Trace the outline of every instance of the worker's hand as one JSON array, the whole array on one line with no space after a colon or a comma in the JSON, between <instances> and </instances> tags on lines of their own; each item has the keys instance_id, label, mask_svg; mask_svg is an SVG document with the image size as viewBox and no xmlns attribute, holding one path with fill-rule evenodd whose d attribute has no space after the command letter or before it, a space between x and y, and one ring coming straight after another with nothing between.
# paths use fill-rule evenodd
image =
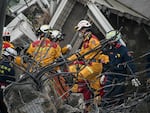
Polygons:
<instances>
[{"instance_id":1,"label":"worker's hand","mask_svg":"<svg viewBox=\"0 0 150 113\"><path fill-rule=\"evenodd\" d=\"M100 84L103 85L105 84L106 80L106 76L104 75L103 74L100 78Z\"/></svg>"},{"instance_id":2,"label":"worker's hand","mask_svg":"<svg viewBox=\"0 0 150 113\"><path fill-rule=\"evenodd\" d=\"M7 87L3 85L0 86L1 89L5 89Z\"/></svg>"},{"instance_id":3,"label":"worker's hand","mask_svg":"<svg viewBox=\"0 0 150 113\"><path fill-rule=\"evenodd\" d=\"M79 107L81 109L85 109L86 108L86 104L82 98L81 97L78 101Z\"/></svg>"},{"instance_id":4,"label":"worker's hand","mask_svg":"<svg viewBox=\"0 0 150 113\"><path fill-rule=\"evenodd\" d=\"M102 63L107 64L109 61L109 56L102 54L101 54L99 58L100 58L101 62Z\"/></svg>"},{"instance_id":5,"label":"worker's hand","mask_svg":"<svg viewBox=\"0 0 150 113\"><path fill-rule=\"evenodd\" d=\"M131 80L133 86L138 87L141 85L140 81L136 78L135 78Z\"/></svg>"},{"instance_id":6,"label":"worker's hand","mask_svg":"<svg viewBox=\"0 0 150 113\"><path fill-rule=\"evenodd\" d=\"M26 74L21 74L19 77L19 79L22 79L25 75Z\"/></svg>"},{"instance_id":7,"label":"worker's hand","mask_svg":"<svg viewBox=\"0 0 150 113\"><path fill-rule=\"evenodd\" d=\"M61 57L60 57L56 59L55 58L55 62L58 62L56 63L61 62L65 60Z\"/></svg>"},{"instance_id":8,"label":"worker's hand","mask_svg":"<svg viewBox=\"0 0 150 113\"><path fill-rule=\"evenodd\" d=\"M61 73L61 70L57 70L57 73Z\"/></svg>"},{"instance_id":9,"label":"worker's hand","mask_svg":"<svg viewBox=\"0 0 150 113\"><path fill-rule=\"evenodd\" d=\"M23 63L25 63L29 62L29 57L25 55L23 56L22 57Z\"/></svg>"},{"instance_id":10,"label":"worker's hand","mask_svg":"<svg viewBox=\"0 0 150 113\"><path fill-rule=\"evenodd\" d=\"M102 99L100 95L95 97L94 98L94 104L100 105L101 101L101 99Z\"/></svg>"},{"instance_id":11,"label":"worker's hand","mask_svg":"<svg viewBox=\"0 0 150 113\"><path fill-rule=\"evenodd\" d=\"M70 51L72 49L72 45L71 44L67 44L67 47Z\"/></svg>"}]
</instances>

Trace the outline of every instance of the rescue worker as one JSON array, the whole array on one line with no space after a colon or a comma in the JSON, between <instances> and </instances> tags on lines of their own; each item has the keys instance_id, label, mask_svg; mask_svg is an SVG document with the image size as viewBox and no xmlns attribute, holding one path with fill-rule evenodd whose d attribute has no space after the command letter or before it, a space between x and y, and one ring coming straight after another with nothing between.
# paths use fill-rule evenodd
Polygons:
<instances>
[{"instance_id":1,"label":"rescue worker","mask_svg":"<svg viewBox=\"0 0 150 113\"><path fill-rule=\"evenodd\" d=\"M120 40L122 36L120 32L116 30L109 31L111 32L106 33L106 39L109 40L107 48L105 51L107 55L108 55L110 60L109 64L105 67L106 70L104 71L109 71L113 73L118 73L116 74L105 75L101 77L101 83L104 83L106 87L104 91L105 91L105 93L104 97L106 98L110 98L110 99L114 97L114 96L118 96L120 93L120 95L124 93L125 91L125 86L123 85L119 85L111 86L112 84L122 83L125 82L126 78L126 76L119 75L119 73L122 74L128 74L129 71L131 75L132 74L133 74L132 85L133 85L137 87L141 84L137 78L135 78L135 74L134 76L136 70L135 66L133 62L129 62L132 60L132 56L131 54L125 46L121 44L119 40ZM124 100L120 99L119 103L123 101ZM110 85L110 86L109 88L108 85ZM115 100L114 98L113 100Z\"/></svg>"},{"instance_id":2,"label":"rescue worker","mask_svg":"<svg viewBox=\"0 0 150 113\"><path fill-rule=\"evenodd\" d=\"M30 58L30 60L32 59L36 61L38 60L34 57L37 57L37 55L41 56L39 54L40 52L38 51L43 51L45 47L49 47L51 41L50 41L49 37L50 35L48 34L49 30L49 26L47 25L42 25L36 32L36 37L37 35L38 39L31 43L27 49L25 51L24 49L24 54L26 54L22 57L18 56L17 58L16 56L15 63L20 66L21 66L26 69L26 68L30 66L28 66L29 64L27 63L31 63L29 61Z\"/></svg>"},{"instance_id":3,"label":"rescue worker","mask_svg":"<svg viewBox=\"0 0 150 113\"><path fill-rule=\"evenodd\" d=\"M73 86L72 91L73 92L78 92L83 93L84 99L86 101L87 101L92 98L92 92L94 89L94 95L98 98L96 99L100 99L102 95L100 91L99 90L101 87L100 81L98 77L97 79L97 75L101 73L103 68L103 63L107 63L109 62L109 58L101 52L97 53L97 51L90 52L90 53L86 55L81 59L76 60L76 59L82 57L80 56L99 46L101 46L100 43L100 42L96 36L91 32L91 26L92 26L90 22L86 20L81 20L75 27L76 31L80 32L79 33L79 36L83 38L83 42L80 51L74 54L67 59L70 61L71 61L75 60L72 65L69 66L69 71L74 73L79 71L79 73L75 75L76 79L76 84ZM89 107L87 103L86 107L87 113ZM89 83L90 88L86 87L88 86L87 83ZM92 89L92 91L89 90Z\"/></svg>"},{"instance_id":4,"label":"rescue worker","mask_svg":"<svg viewBox=\"0 0 150 113\"><path fill-rule=\"evenodd\" d=\"M42 25L40 28L41 33L40 38L41 39L36 41L32 43L31 43L27 51L27 52L30 56L34 57L37 62L39 62L40 66L45 66L52 63L53 61L61 56L62 50L58 42L59 41L63 40L63 35L60 31L56 30L51 30L50 32L49 27L48 25ZM68 48L69 50L69 46L67 46Z\"/></svg>"},{"instance_id":5,"label":"rescue worker","mask_svg":"<svg viewBox=\"0 0 150 113\"><path fill-rule=\"evenodd\" d=\"M58 84L54 86L59 96L61 96L62 99L67 99L67 98L69 95L69 93L65 93L69 90L69 86L67 85L66 84L66 80L62 75L61 77L61 73L62 69L61 71L60 67L56 67L57 74L58 73L60 73L60 76L58 76L54 77L55 83ZM51 39L51 41L56 43L59 48L59 56L55 57L54 61L56 61L56 62L60 60L58 59L62 59L63 55L63 54L67 54L65 53L72 48L70 44L67 45L63 48L60 47L60 41L64 40L64 34L63 34L58 30L52 30L51 35L50 41Z\"/></svg>"},{"instance_id":6,"label":"rescue worker","mask_svg":"<svg viewBox=\"0 0 150 113\"><path fill-rule=\"evenodd\" d=\"M16 61L17 64L23 66L25 68L29 67L26 65L29 63L29 59L32 58L34 60L40 63L41 62L39 58L40 56L40 54L42 54L41 57L43 57L44 53L45 51L46 53L46 49L49 48L51 42L49 38L49 36L50 36L48 32L49 32L49 26L47 25L43 25L38 29L40 30L37 30L36 34L38 38L37 40L31 43L25 52L25 56L26 55L28 56L23 58L19 57L17 58ZM28 58L29 56L30 58ZM43 63L42 65L44 65Z\"/></svg>"},{"instance_id":7,"label":"rescue worker","mask_svg":"<svg viewBox=\"0 0 150 113\"><path fill-rule=\"evenodd\" d=\"M53 63L57 59L61 57L62 55L62 50L59 44L59 42L63 40L64 39L64 35L58 30L49 30L49 26L47 25L42 25L40 28L41 33L40 38L40 40L38 40L30 44L30 46L27 51L27 53L32 57L30 58L34 58L36 62L38 62L41 67L49 65ZM69 88L67 86L62 88L62 85L60 84L65 84L65 79L63 77L59 76L58 77L54 77L55 83L58 85L54 86L57 92L60 96L63 95L64 91L65 91ZM61 71L59 67L57 67L55 68L58 73L61 73ZM65 94L62 98L65 96L66 96ZM41 37L42 36L44 37Z\"/></svg>"},{"instance_id":8,"label":"rescue worker","mask_svg":"<svg viewBox=\"0 0 150 113\"><path fill-rule=\"evenodd\" d=\"M7 107L6 107L4 102L3 101L3 89L12 82L16 81L15 80L15 71L12 63L14 59L14 56L18 55L17 54L17 53L13 48L9 47L5 49L2 51L2 59L0 61L0 111L3 113L7 113Z\"/></svg>"},{"instance_id":9,"label":"rescue worker","mask_svg":"<svg viewBox=\"0 0 150 113\"><path fill-rule=\"evenodd\" d=\"M45 33L47 33L47 31L44 31L44 29L49 29L49 26L48 25L44 25L40 27L40 29L37 30L36 34L38 38L40 41L41 37L43 37L43 36L50 36L50 35L47 35ZM61 49L62 54L67 54L68 51L70 51L72 48L71 44L68 44L62 48ZM57 33L59 32L57 32L58 30L53 30L51 29L51 31L54 31L53 33L55 33L56 34L56 31ZM59 43L60 41L65 40L62 38L62 39L59 39L59 41L56 42ZM51 40L51 38L50 37L46 37L49 38L49 40ZM51 34L51 32L50 33L53 38L54 36L52 36L53 34ZM62 34L63 37L65 34ZM44 33L44 32L46 32ZM61 45L59 44L59 45Z\"/></svg>"},{"instance_id":10,"label":"rescue worker","mask_svg":"<svg viewBox=\"0 0 150 113\"><path fill-rule=\"evenodd\" d=\"M10 33L7 28L8 27L4 27L3 32L3 36L2 34L3 40L3 44L2 48L8 48L9 47L14 48L14 46L10 41Z\"/></svg>"},{"instance_id":11,"label":"rescue worker","mask_svg":"<svg viewBox=\"0 0 150 113\"><path fill-rule=\"evenodd\" d=\"M39 63L40 66L44 66L50 63L52 63L53 59L51 56L52 59L50 59L48 55L56 49L57 49L57 45L55 48L55 43L53 46L52 43L49 38L50 36L49 26L47 25L42 25L40 28L41 33L40 34L40 39L37 40L31 43L29 47L26 52L26 53L32 57L35 61ZM50 61L47 60L52 60ZM54 53L56 53L55 51Z\"/></svg>"}]
</instances>

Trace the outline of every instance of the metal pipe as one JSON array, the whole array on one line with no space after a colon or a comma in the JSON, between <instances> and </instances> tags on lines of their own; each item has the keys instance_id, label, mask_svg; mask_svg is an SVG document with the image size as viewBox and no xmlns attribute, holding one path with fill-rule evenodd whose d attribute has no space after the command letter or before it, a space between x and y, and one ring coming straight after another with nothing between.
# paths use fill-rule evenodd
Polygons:
<instances>
[{"instance_id":1,"label":"metal pipe","mask_svg":"<svg viewBox=\"0 0 150 113\"><path fill-rule=\"evenodd\" d=\"M50 14L52 17L57 8L57 0L51 0L50 3Z\"/></svg>"},{"instance_id":2,"label":"metal pipe","mask_svg":"<svg viewBox=\"0 0 150 113\"><path fill-rule=\"evenodd\" d=\"M114 29L111 25L106 18L98 8L93 2L88 2L87 5L90 11L92 12L96 19L98 23L102 28L105 32L106 33L112 30L114 30ZM122 45L126 46L126 45L122 39L119 40ZM105 37L105 34L104 35Z\"/></svg>"},{"instance_id":3,"label":"metal pipe","mask_svg":"<svg viewBox=\"0 0 150 113\"><path fill-rule=\"evenodd\" d=\"M66 5L68 1L69 0L65 0L61 1L61 2L58 7L50 22L49 24L50 28L53 28L56 23L57 20L61 13L64 8L65 6L66 8Z\"/></svg>"}]
</instances>

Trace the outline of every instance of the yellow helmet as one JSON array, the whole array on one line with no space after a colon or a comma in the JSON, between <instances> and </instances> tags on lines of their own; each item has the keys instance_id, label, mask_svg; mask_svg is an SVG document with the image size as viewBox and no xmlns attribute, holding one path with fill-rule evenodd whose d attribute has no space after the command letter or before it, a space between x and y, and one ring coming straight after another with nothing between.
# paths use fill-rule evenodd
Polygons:
<instances>
[{"instance_id":1,"label":"yellow helmet","mask_svg":"<svg viewBox=\"0 0 150 113\"><path fill-rule=\"evenodd\" d=\"M116 30L113 30L106 33L106 39L110 40L111 38L113 42L115 42L119 40L119 38L120 40L122 36L120 32Z\"/></svg>"}]
</instances>

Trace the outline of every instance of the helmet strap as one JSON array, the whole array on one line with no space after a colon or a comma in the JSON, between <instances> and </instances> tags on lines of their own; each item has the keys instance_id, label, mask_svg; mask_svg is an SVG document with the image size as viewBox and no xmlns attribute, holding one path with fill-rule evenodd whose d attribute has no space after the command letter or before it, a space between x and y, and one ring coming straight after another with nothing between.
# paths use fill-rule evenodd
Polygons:
<instances>
[{"instance_id":1,"label":"helmet strap","mask_svg":"<svg viewBox=\"0 0 150 113\"><path fill-rule=\"evenodd\" d=\"M85 32L83 36L85 36L83 37L87 39L85 40L90 40L92 36L92 34L89 30L88 32Z\"/></svg>"},{"instance_id":2,"label":"helmet strap","mask_svg":"<svg viewBox=\"0 0 150 113\"><path fill-rule=\"evenodd\" d=\"M10 41L10 36L3 36L3 41Z\"/></svg>"}]
</instances>

